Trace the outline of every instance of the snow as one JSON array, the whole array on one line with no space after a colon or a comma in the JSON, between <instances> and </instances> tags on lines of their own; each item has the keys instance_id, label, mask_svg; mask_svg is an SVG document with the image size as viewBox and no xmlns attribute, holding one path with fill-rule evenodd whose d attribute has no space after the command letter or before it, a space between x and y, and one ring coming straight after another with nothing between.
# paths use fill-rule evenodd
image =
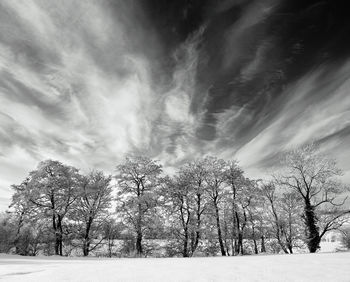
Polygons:
<instances>
[{"instance_id":1,"label":"snow","mask_svg":"<svg viewBox=\"0 0 350 282\"><path fill-rule=\"evenodd\" d=\"M350 281L350 252L335 253L300 254L288 255L266 255L231 257L183 258L112 259L100 258L71 258L49 257L25 257L6 255L0 255L0 281L7 281Z\"/></svg>"}]
</instances>

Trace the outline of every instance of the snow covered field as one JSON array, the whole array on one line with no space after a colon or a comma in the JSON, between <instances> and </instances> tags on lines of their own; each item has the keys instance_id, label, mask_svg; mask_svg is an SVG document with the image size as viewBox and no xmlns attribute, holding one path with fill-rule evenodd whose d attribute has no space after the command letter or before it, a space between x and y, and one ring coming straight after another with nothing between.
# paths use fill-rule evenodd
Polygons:
<instances>
[{"instance_id":1,"label":"snow covered field","mask_svg":"<svg viewBox=\"0 0 350 282\"><path fill-rule=\"evenodd\" d=\"M7 281L350 281L350 252L338 253L299 254L291 255L266 255L235 257L193 258L188 259L182 258L152 259L128 259L68 258L46 257L32 258L7 255L0 255L0 281Z\"/></svg>"}]
</instances>

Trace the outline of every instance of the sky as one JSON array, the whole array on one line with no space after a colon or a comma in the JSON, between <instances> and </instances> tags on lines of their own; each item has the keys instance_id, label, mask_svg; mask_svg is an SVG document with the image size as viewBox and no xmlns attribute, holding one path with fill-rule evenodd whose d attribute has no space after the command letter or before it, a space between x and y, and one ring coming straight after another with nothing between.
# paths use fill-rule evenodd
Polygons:
<instances>
[{"instance_id":1,"label":"sky","mask_svg":"<svg viewBox=\"0 0 350 282\"><path fill-rule=\"evenodd\" d=\"M350 18L347 13L346 0L146 0L109 0L93 1L63 0L57 1L35 0L2 0L0 4L0 210L7 209L11 196L10 184L18 184L44 159L54 159L87 171L91 169L101 169L112 174L115 167L129 153L146 155L160 161L169 171L187 161L209 155L227 159L236 159L250 177L261 177L277 165L280 154L286 150L311 142L319 143L322 151L338 161L338 165L344 172L343 180L350 184Z\"/></svg>"}]
</instances>

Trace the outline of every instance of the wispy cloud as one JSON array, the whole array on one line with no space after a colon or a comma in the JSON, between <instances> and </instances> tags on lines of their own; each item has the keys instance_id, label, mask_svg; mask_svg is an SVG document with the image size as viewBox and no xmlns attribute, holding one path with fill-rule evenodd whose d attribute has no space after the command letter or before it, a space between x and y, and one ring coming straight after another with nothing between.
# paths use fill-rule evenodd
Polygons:
<instances>
[{"instance_id":1,"label":"wispy cloud","mask_svg":"<svg viewBox=\"0 0 350 282\"><path fill-rule=\"evenodd\" d=\"M157 95L151 91L150 63L141 53L137 53L134 47L134 34L128 34L127 23L121 16L116 18L109 12L106 3L92 1L81 4L77 1L63 1L58 5L44 1L2 1L1 12L0 70L1 74L0 84L1 152L0 163L2 174L7 167L12 173L0 176L7 183L20 181L28 170L34 168L36 163L45 158L57 158L83 168L98 166L112 170L115 162L131 149L147 146L150 141L151 123L159 114L150 110L157 101ZM9 169L10 164L22 163L20 171ZM26 155L26 162L21 161ZM3 190L8 188L1 184Z\"/></svg>"},{"instance_id":2,"label":"wispy cloud","mask_svg":"<svg viewBox=\"0 0 350 282\"><path fill-rule=\"evenodd\" d=\"M350 140L350 135L346 134L340 138L337 135L350 126L350 98L348 92L350 85L350 63L347 62L338 69L334 69L331 74L326 67L322 67L303 77L294 84L289 86L285 91L285 96L291 97L281 110L280 108L280 113L257 135L237 152L236 157L241 160L242 164L247 167L255 169L260 166L262 168L270 167L276 164L276 156L284 151L309 142L322 142L325 152L340 160L350 159L350 153L344 140ZM342 167L348 174L350 171L350 163L342 161ZM338 152L342 152L342 157Z\"/></svg>"},{"instance_id":3,"label":"wispy cloud","mask_svg":"<svg viewBox=\"0 0 350 282\"><path fill-rule=\"evenodd\" d=\"M5 0L0 3L0 189L0 209L5 208L6 200L11 196L10 184L20 182L39 161L48 158L57 159L85 170L96 167L112 173L117 162L130 152L140 152L161 160L169 170L187 160L209 154L227 158L237 158L251 176L259 176L275 163L279 153L285 149L311 141L319 141L325 151L338 158L340 166L350 172L348 143L350 134L350 99L348 94L350 65L347 61L341 66L333 64L331 60L320 65L309 63L296 72L306 46L307 38L294 36L288 46L284 46L285 31L279 26L289 26L292 14L279 14L280 1L271 0L257 1L224 1L214 5L200 17L195 13L193 23L187 17L192 10L188 7L175 12L183 18L155 21L147 16L145 5L134 1L15 1ZM322 56L329 58L329 53L320 51ZM192 26L183 28L183 21ZM297 13L296 22L302 18ZM161 22L163 27L153 26Z\"/></svg>"}]
</instances>

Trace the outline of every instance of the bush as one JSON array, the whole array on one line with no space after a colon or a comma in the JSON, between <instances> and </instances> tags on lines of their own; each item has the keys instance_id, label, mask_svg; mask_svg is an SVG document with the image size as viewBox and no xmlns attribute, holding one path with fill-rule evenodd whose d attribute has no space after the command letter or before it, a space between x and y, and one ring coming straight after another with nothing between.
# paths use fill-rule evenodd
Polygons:
<instances>
[{"instance_id":1,"label":"bush","mask_svg":"<svg viewBox=\"0 0 350 282\"><path fill-rule=\"evenodd\" d=\"M10 215L6 214L2 213L4 214L0 214L0 253L9 253L14 246L15 236L15 228L11 219Z\"/></svg>"},{"instance_id":2,"label":"bush","mask_svg":"<svg viewBox=\"0 0 350 282\"><path fill-rule=\"evenodd\" d=\"M341 243L344 248L349 249L350 249L350 227L347 228L342 230Z\"/></svg>"}]
</instances>

